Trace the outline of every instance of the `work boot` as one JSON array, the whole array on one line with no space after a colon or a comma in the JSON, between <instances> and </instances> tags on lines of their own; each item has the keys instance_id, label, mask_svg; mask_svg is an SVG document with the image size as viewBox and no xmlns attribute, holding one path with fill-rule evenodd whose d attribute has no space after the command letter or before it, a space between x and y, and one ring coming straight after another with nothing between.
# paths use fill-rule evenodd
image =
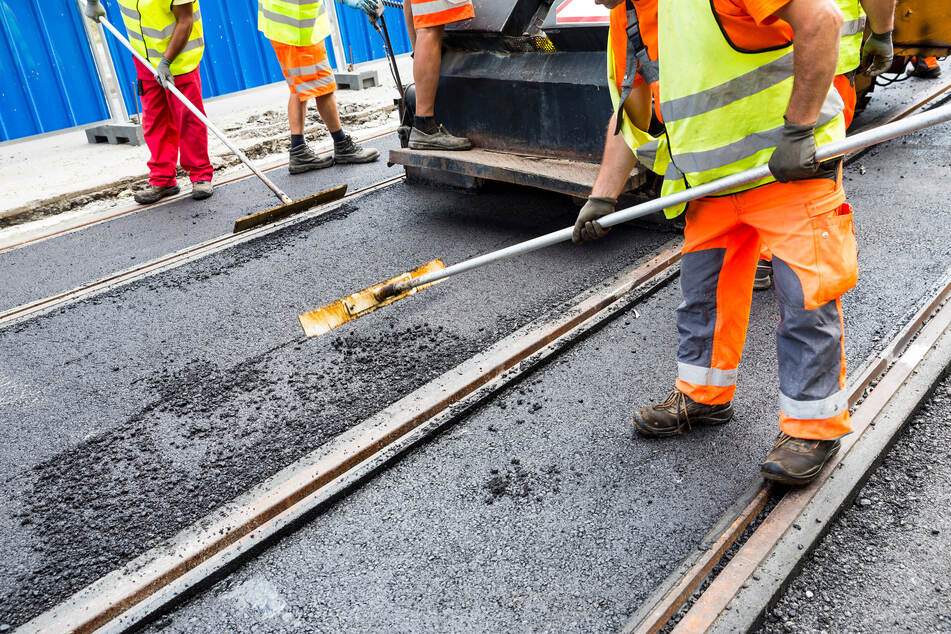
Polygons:
<instances>
[{"instance_id":1,"label":"work boot","mask_svg":"<svg viewBox=\"0 0 951 634\"><path fill-rule=\"evenodd\" d=\"M924 78L935 78L939 77L941 73L941 69L935 57L929 57L915 56L911 59L913 67L909 74L915 77Z\"/></svg>"},{"instance_id":2,"label":"work boot","mask_svg":"<svg viewBox=\"0 0 951 634\"><path fill-rule=\"evenodd\" d=\"M731 402L715 405L698 404L688 396L675 388L668 396L664 402L650 406L641 408L634 413L633 425L640 434L646 437L668 437L680 434L696 425L721 425L727 423L733 418L734 410Z\"/></svg>"},{"instance_id":3,"label":"work boot","mask_svg":"<svg viewBox=\"0 0 951 634\"><path fill-rule=\"evenodd\" d=\"M203 200L212 196L213 190L212 182L208 181L197 181L193 183L191 198L195 200Z\"/></svg>"},{"instance_id":4,"label":"work boot","mask_svg":"<svg viewBox=\"0 0 951 634\"><path fill-rule=\"evenodd\" d=\"M149 185L148 187L134 194L134 198L137 203L145 205L154 203L163 198L176 195L180 192L179 186L175 185L168 187L161 187L153 185Z\"/></svg>"},{"instance_id":5,"label":"work boot","mask_svg":"<svg viewBox=\"0 0 951 634\"><path fill-rule=\"evenodd\" d=\"M790 485L799 486L806 485L816 478L826 464L839 450L841 445L840 440L815 440L795 438L781 432L778 436L773 448L761 466L761 474L766 479Z\"/></svg>"},{"instance_id":6,"label":"work boot","mask_svg":"<svg viewBox=\"0 0 951 634\"><path fill-rule=\"evenodd\" d=\"M427 134L414 126L410 134L409 145L410 149L442 150L469 150L472 146L471 142L465 137L457 137L450 134L441 123L435 133Z\"/></svg>"},{"instance_id":7,"label":"work boot","mask_svg":"<svg viewBox=\"0 0 951 634\"><path fill-rule=\"evenodd\" d=\"M308 144L303 144L291 149L289 154L290 158L289 165L289 170L290 174L299 174L318 169L330 167L334 162L333 156L329 155L322 157L315 153Z\"/></svg>"},{"instance_id":8,"label":"work boot","mask_svg":"<svg viewBox=\"0 0 951 634\"><path fill-rule=\"evenodd\" d=\"M772 285L772 262L767 260L759 260L756 270L753 286L754 290L762 290L769 289Z\"/></svg>"},{"instance_id":9,"label":"work boot","mask_svg":"<svg viewBox=\"0 0 951 634\"><path fill-rule=\"evenodd\" d=\"M379 150L371 148L365 148L355 143L348 133L342 143L335 143L333 159L335 163L342 164L368 163L375 161L379 158L380 154Z\"/></svg>"}]
</instances>

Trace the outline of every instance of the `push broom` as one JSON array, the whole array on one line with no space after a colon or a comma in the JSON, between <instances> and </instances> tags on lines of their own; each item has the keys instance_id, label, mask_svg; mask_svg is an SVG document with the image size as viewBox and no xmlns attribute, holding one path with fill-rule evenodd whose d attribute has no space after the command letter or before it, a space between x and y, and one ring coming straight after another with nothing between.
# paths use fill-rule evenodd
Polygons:
<instances>
[{"instance_id":1,"label":"push broom","mask_svg":"<svg viewBox=\"0 0 951 634\"><path fill-rule=\"evenodd\" d=\"M183 94L171 84L166 89L179 100L213 133L274 193L282 204L276 207L247 216L236 220L233 231L237 232L278 220L339 199L345 195L347 188L345 184L300 200L294 201L255 166L245 154L238 148ZM99 21L140 62L154 75L158 74L157 69L131 45L129 41L103 16Z\"/></svg>"},{"instance_id":2,"label":"push broom","mask_svg":"<svg viewBox=\"0 0 951 634\"><path fill-rule=\"evenodd\" d=\"M299 316L300 322L308 338L320 335L375 310L453 276L497 262L570 240L574 227L569 227L489 253L472 258L447 267L441 260L435 260L417 269L368 288ZM758 167L732 175L671 195L655 199L605 216L597 221L603 227L610 227L706 196L743 185L770 176L768 165ZM825 160L852 152L951 120L951 104L887 124L823 146L817 150L817 160Z\"/></svg>"}]
</instances>

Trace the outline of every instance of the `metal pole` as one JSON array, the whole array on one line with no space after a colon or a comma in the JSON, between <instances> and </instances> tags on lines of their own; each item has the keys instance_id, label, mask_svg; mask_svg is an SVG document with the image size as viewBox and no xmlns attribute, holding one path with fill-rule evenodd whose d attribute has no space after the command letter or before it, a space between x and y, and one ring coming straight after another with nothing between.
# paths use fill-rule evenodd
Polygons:
<instances>
[{"instance_id":1,"label":"metal pole","mask_svg":"<svg viewBox=\"0 0 951 634\"><path fill-rule=\"evenodd\" d=\"M346 57L344 53L344 49L335 8L335 0L323 0L327 10L331 25L331 32L330 36L334 52L337 72L342 73L346 71Z\"/></svg>"},{"instance_id":2,"label":"metal pole","mask_svg":"<svg viewBox=\"0 0 951 634\"><path fill-rule=\"evenodd\" d=\"M130 120L129 114L125 104L114 63L105 43L105 37L102 28L84 17L81 17L88 43L92 53L97 72L103 91L111 121L124 123ZM83 0L77 0L81 16Z\"/></svg>"}]
</instances>

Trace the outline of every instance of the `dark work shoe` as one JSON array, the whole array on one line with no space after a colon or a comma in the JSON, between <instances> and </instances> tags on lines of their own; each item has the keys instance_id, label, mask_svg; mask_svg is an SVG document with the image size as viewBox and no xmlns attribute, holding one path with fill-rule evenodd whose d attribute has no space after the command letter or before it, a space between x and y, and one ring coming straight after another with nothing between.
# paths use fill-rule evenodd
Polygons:
<instances>
[{"instance_id":1,"label":"dark work shoe","mask_svg":"<svg viewBox=\"0 0 951 634\"><path fill-rule=\"evenodd\" d=\"M289 154L290 158L289 163L289 170L290 174L299 174L318 169L330 167L334 163L334 159L332 155L327 155L322 157L315 153L308 145L304 144L291 149Z\"/></svg>"},{"instance_id":2,"label":"dark work shoe","mask_svg":"<svg viewBox=\"0 0 951 634\"><path fill-rule=\"evenodd\" d=\"M134 198L137 203L145 205L155 203L163 198L176 195L180 193L180 189L178 185L174 185L170 187L162 187L150 185L145 189L134 194Z\"/></svg>"},{"instance_id":3,"label":"dark work shoe","mask_svg":"<svg viewBox=\"0 0 951 634\"><path fill-rule=\"evenodd\" d=\"M472 146L471 142L466 137L457 137L450 134L441 123L435 133L427 134L415 127L411 130L409 141L409 148L414 149L443 150L469 150Z\"/></svg>"},{"instance_id":4,"label":"dark work shoe","mask_svg":"<svg viewBox=\"0 0 951 634\"><path fill-rule=\"evenodd\" d=\"M760 260L757 265L753 286L754 290L764 290L769 289L772 285L772 261Z\"/></svg>"},{"instance_id":5,"label":"dark work shoe","mask_svg":"<svg viewBox=\"0 0 951 634\"><path fill-rule=\"evenodd\" d=\"M826 464L839 450L841 446L840 440L812 440L795 438L781 432L778 436L773 448L761 466L761 474L766 479L790 485L799 486L806 485L816 478Z\"/></svg>"},{"instance_id":6,"label":"dark work shoe","mask_svg":"<svg viewBox=\"0 0 951 634\"><path fill-rule=\"evenodd\" d=\"M379 150L371 148L365 148L355 143L349 133L343 142L334 146L334 162L340 164L346 164L367 163L375 161L379 158L380 154Z\"/></svg>"},{"instance_id":7,"label":"dark work shoe","mask_svg":"<svg viewBox=\"0 0 951 634\"><path fill-rule=\"evenodd\" d=\"M696 425L721 425L727 423L733 418L734 410L731 402L715 405L699 404L675 388L668 396L664 402L650 406L641 408L634 413L633 425L640 434L646 437L668 437L680 434Z\"/></svg>"},{"instance_id":8,"label":"dark work shoe","mask_svg":"<svg viewBox=\"0 0 951 634\"><path fill-rule=\"evenodd\" d=\"M924 78L936 78L940 76L941 70L936 58L930 57L916 56L912 58L913 67L909 74L915 77Z\"/></svg>"},{"instance_id":9,"label":"dark work shoe","mask_svg":"<svg viewBox=\"0 0 951 634\"><path fill-rule=\"evenodd\" d=\"M203 200L212 196L213 190L213 184L209 181L195 181L192 186L192 192L191 197L195 200Z\"/></svg>"}]
</instances>

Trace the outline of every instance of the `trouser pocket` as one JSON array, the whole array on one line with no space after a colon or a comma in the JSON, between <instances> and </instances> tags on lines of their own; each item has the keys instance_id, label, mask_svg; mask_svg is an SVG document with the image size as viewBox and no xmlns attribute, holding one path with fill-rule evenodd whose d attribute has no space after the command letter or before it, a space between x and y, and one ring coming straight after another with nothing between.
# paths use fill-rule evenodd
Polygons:
<instances>
[{"instance_id":1,"label":"trouser pocket","mask_svg":"<svg viewBox=\"0 0 951 634\"><path fill-rule=\"evenodd\" d=\"M817 258L817 270L819 277L817 296L812 303L820 305L838 298L856 285L858 271L857 256L857 244L854 229L852 207L846 202L830 212L811 219Z\"/></svg>"}]
</instances>

